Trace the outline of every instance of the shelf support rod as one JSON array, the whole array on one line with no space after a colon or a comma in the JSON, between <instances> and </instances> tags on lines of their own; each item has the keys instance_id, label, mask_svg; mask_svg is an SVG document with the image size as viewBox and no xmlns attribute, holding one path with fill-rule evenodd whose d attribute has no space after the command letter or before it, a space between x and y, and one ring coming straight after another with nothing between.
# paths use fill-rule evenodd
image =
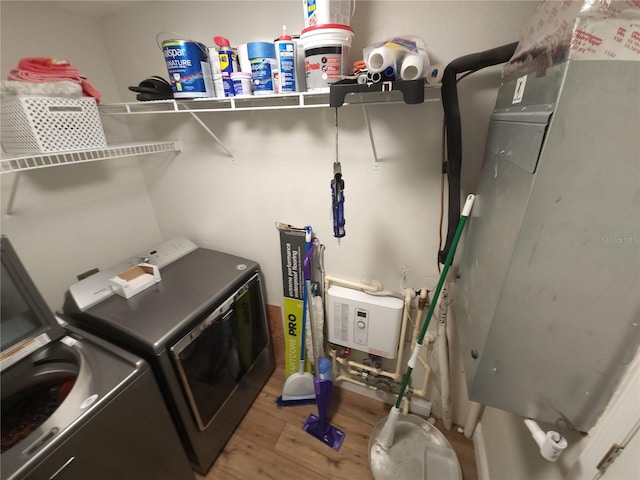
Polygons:
<instances>
[{"instance_id":1,"label":"shelf support rod","mask_svg":"<svg viewBox=\"0 0 640 480\"><path fill-rule=\"evenodd\" d=\"M21 176L21 172L16 172L15 175L10 194L6 210L6 215L13 215L13 207L18 188L19 181Z\"/></svg>"},{"instance_id":2,"label":"shelf support rod","mask_svg":"<svg viewBox=\"0 0 640 480\"><path fill-rule=\"evenodd\" d=\"M374 168L378 168L378 157L374 139L372 131L371 123L369 118L368 111L365 105L362 106L365 121L367 128L370 140L370 142L374 159Z\"/></svg>"},{"instance_id":3,"label":"shelf support rod","mask_svg":"<svg viewBox=\"0 0 640 480\"><path fill-rule=\"evenodd\" d=\"M201 126L219 145L225 152L230 158L234 158L234 156L226 147L221 141L203 121L192 111L187 111Z\"/></svg>"}]
</instances>

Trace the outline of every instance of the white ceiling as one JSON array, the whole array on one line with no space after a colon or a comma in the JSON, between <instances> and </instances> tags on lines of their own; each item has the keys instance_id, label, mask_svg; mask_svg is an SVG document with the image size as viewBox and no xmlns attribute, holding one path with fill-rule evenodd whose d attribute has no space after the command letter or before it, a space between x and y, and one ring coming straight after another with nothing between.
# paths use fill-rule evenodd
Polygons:
<instances>
[{"instance_id":1,"label":"white ceiling","mask_svg":"<svg viewBox=\"0 0 640 480\"><path fill-rule=\"evenodd\" d=\"M66 10L97 18L128 8L135 4L141 3L141 0L127 0L115 1L93 0L58 1L56 0L36 0L40 2L45 2L53 6Z\"/></svg>"}]
</instances>

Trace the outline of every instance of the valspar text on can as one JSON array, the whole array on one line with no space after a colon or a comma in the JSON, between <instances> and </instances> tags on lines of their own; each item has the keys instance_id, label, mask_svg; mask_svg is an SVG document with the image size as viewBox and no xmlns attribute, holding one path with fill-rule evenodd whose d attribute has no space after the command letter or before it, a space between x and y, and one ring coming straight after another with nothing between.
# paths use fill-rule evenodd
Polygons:
<instances>
[{"instance_id":1,"label":"valspar text on can","mask_svg":"<svg viewBox=\"0 0 640 480\"><path fill-rule=\"evenodd\" d=\"M254 95L266 95L275 93L274 74L277 69L277 65L274 44L269 42L249 42L247 45L248 55L251 66L251 70Z\"/></svg>"},{"instance_id":2,"label":"valspar text on can","mask_svg":"<svg viewBox=\"0 0 640 480\"><path fill-rule=\"evenodd\" d=\"M305 51L305 68L307 91L326 90L330 85L341 79L342 75L349 75L349 59L351 46L354 34L352 29L348 25L334 24L328 24L308 27L301 32L300 39Z\"/></svg>"},{"instance_id":3,"label":"valspar text on can","mask_svg":"<svg viewBox=\"0 0 640 480\"><path fill-rule=\"evenodd\" d=\"M200 43L186 40L167 40L162 43L162 48L173 92L174 98L186 98L215 97L207 47Z\"/></svg>"}]
</instances>

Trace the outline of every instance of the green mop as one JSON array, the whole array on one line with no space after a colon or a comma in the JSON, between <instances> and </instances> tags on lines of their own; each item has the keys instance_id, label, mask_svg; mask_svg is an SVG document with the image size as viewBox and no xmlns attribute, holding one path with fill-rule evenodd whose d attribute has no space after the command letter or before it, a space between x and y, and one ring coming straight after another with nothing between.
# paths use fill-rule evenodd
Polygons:
<instances>
[{"instance_id":1,"label":"green mop","mask_svg":"<svg viewBox=\"0 0 640 480\"><path fill-rule=\"evenodd\" d=\"M427 314L414 350L411 357L408 362L408 367L403 379L397 399L394 405L391 409L388 417L378 436L374 443L379 446L386 451L392 447L397 423L400 412L400 406L418 356L424 340L429 323L433 315L437 302L455 253L460 238L466 222L472 208L475 196L473 194L468 195L450 248Z\"/></svg>"}]
</instances>

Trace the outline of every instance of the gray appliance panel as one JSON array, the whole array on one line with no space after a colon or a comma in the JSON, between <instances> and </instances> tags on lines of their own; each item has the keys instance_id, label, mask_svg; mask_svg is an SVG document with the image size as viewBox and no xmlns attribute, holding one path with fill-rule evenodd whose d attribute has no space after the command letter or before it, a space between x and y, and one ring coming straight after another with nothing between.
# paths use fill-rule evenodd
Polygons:
<instances>
[{"instance_id":1,"label":"gray appliance panel","mask_svg":"<svg viewBox=\"0 0 640 480\"><path fill-rule=\"evenodd\" d=\"M76 428L59 446L30 472L28 478L33 479L87 480L127 480L154 479L193 480L194 476L190 465L177 436L151 371L147 369L118 395L113 397L107 405L89 421Z\"/></svg>"},{"instance_id":2,"label":"gray appliance panel","mask_svg":"<svg viewBox=\"0 0 640 480\"><path fill-rule=\"evenodd\" d=\"M115 347L97 342L90 342L74 335L51 343L3 372L3 395L9 395L13 385L19 382L24 383L26 376L38 371L41 364L47 365L51 357L58 359L61 355L60 350L67 351L77 359L79 370L75 385L58 409L39 427L17 445L1 454L2 479L19 478L36 463L56 449L69 435L73 434L75 427L83 424L96 414L142 372L148 370L146 362L125 352L120 355L113 353ZM50 439L40 445L39 441L44 438Z\"/></svg>"},{"instance_id":3,"label":"gray appliance panel","mask_svg":"<svg viewBox=\"0 0 640 480\"><path fill-rule=\"evenodd\" d=\"M202 248L199 248L161 269L161 282L128 299L115 295L92 307L85 312L91 317L84 321L84 327L94 331L106 334L110 337L138 350L146 351L156 355L166 349L170 340L174 338L187 328L206 309L225 299L228 292L259 270L259 265L254 261L224 253Z\"/></svg>"},{"instance_id":4,"label":"gray appliance panel","mask_svg":"<svg viewBox=\"0 0 640 480\"><path fill-rule=\"evenodd\" d=\"M602 413L629 361L634 357L640 343L640 214L640 137L637 130L640 120L640 62L570 62L549 69L545 78L528 80L527 88L565 76L557 93L549 92L546 98L558 98L534 175L488 150L462 258L459 300L453 304L460 331L469 395L472 400L542 421L569 425L586 432ZM498 94L498 107L513 97L514 81Z\"/></svg>"},{"instance_id":5,"label":"gray appliance panel","mask_svg":"<svg viewBox=\"0 0 640 480\"><path fill-rule=\"evenodd\" d=\"M491 125L491 129L488 135L487 146L487 151L499 157L505 157L505 159L519 166L529 173L534 173L536 168L547 124L545 123L512 122L498 121L493 119Z\"/></svg>"}]
</instances>

